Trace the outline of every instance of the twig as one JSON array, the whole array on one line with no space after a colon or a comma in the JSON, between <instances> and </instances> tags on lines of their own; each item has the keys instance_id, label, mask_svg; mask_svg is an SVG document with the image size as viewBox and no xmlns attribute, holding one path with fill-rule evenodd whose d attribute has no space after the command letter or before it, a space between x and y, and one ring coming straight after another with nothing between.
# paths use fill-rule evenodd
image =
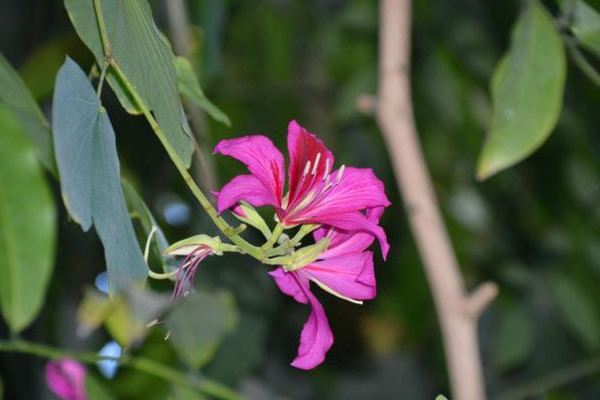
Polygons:
<instances>
[{"instance_id":1,"label":"twig","mask_svg":"<svg viewBox=\"0 0 600 400\"><path fill-rule=\"evenodd\" d=\"M563 40L568 50L572 60L587 77L596 85L600 87L600 74L592 64L588 60L579 48L576 40L568 36L563 34Z\"/></svg>"},{"instance_id":2,"label":"twig","mask_svg":"<svg viewBox=\"0 0 600 400\"><path fill-rule=\"evenodd\" d=\"M124 356L119 358L115 357L101 356L95 353L87 352L81 352L62 350L47 346L42 344L18 340L12 341L4 341L0 340L0 352L14 352L30 354L51 359L61 359L68 358L89 364L94 364L99 361L106 360L118 362L122 366L127 366L168 381L174 384L190 388L223 400L238 400L242 398L230 389L219 383L205 378L191 375L189 376L167 366L147 358Z\"/></svg>"},{"instance_id":3,"label":"twig","mask_svg":"<svg viewBox=\"0 0 600 400\"><path fill-rule=\"evenodd\" d=\"M111 55L111 48L106 31L101 11L100 0L94 0L94 4L96 12L96 20L99 26L105 57L114 72L122 81L124 86L140 109L182 177L187 185L206 212L221 232L248 254L260 261L267 258L266 253L257 247L248 242L238 234L243 230L242 226L238 227L242 230L238 230L230 225L220 216L212 203L196 183L188 171L186 166L168 140L165 134L150 110L142 99L139 93L123 71L117 61Z\"/></svg>"},{"instance_id":4,"label":"twig","mask_svg":"<svg viewBox=\"0 0 600 400\"><path fill-rule=\"evenodd\" d=\"M494 400L518 400L527 399L540 396L555 388L557 388L597 373L600 371L600 356L592 359L564 368L519 387L507 391L495 397Z\"/></svg>"},{"instance_id":5,"label":"twig","mask_svg":"<svg viewBox=\"0 0 600 400\"><path fill-rule=\"evenodd\" d=\"M472 296L466 293L456 258L437 204L433 188L420 146L413 116L409 75L410 61L411 0L381 0L380 5L379 91L377 100L376 117L387 145L395 173L419 252L423 262L436 307L442 330L447 365L454 400L484 400L485 396L477 333L477 316L493 299L497 290L494 284L487 284Z\"/></svg>"},{"instance_id":6,"label":"twig","mask_svg":"<svg viewBox=\"0 0 600 400\"><path fill-rule=\"evenodd\" d=\"M97 88L97 96L99 100L101 99L101 95L107 71L110 65L108 62L104 62L101 71Z\"/></svg>"}]
</instances>

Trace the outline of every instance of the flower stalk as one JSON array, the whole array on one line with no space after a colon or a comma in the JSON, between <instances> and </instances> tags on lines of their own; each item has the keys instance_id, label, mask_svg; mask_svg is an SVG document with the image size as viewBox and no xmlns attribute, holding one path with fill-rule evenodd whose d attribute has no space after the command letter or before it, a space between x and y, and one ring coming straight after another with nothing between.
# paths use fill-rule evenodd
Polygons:
<instances>
[{"instance_id":1,"label":"flower stalk","mask_svg":"<svg viewBox=\"0 0 600 400\"><path fill-rule=\"evenodd\" d=\"M119 358L103 356L90 352L82 352L63 350L37 343L20 340L12 340L8 341L0 340L0 352L12 352L29 354L49 359L73 359L88 364L95 364L99 361L106 360L117 361L121 366L133 368L137 370L157 377L174 384L184 386L197 391L222 400L241 400L240 396L232 390L222 384L200 376L189 376L167 366L148 358L136 357L126 355Z\"/></svg>"}]
</instances>

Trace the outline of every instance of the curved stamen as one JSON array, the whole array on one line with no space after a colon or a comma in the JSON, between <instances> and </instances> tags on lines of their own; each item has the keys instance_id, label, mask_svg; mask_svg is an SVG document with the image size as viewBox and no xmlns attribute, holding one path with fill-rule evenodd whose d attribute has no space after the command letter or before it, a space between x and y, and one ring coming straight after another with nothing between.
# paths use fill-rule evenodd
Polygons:
<instances>
[{"instance_id":1,"label":"curved stamen","mask_svg":"<svg viewBox=\"0 0 600 400\"><path fill-rule=\"evenodd\" d=\"M329 178L330 162L328 158L326 158L325 161L325 168L323 178L323 182L324 180L325 182L326 176L328 180Z\"/></svg>"},{"instance_id":2,"label":"curved stamen","mask_svg":"<svg viewBox=\"0 0 600 400\"><path fill-rule=\"evenodd\" d=\"M302 210L317 204L327 197L329 191L340 183L345 171L345 165L342 165L339 170L336 177L336 181L333 183L330 182L330 178L331 174L328 174L325 178L320 188L316 188L310 191L302 200L299 204L295 205L293 209L287 213L287 217L290 217L302 211ZM313 179L314 182L314 176ZM312 187L312 181L311 184Z\"/></svg>"},{"instance_id":3,"label":"curved stamen","mask_svg":"<svg viewBox=\"0 0 600 400\"><path fill-rule=\"evenodd\" d=\"M345 165L342 165L339 171L338 172L336 179L336 185L339 184L344 174L345 169Z\"/></svg>"},{"instance_id":4,"label":"curved stamen","mask_svg":"<svg viewBox=\"0 0 600 400\"><path fill-rule=\"evenodd\" d=\"M305 167L303 173L303 177L304 177L309 174L308 173L310 170L311 165L311 161L307 161L307 164L306 162Z\"/></svg>"},{"instance_id":5,"label":"curved stamen","mask_svg":"<svg viewBox=\"0 0 600 400\"><path fill-rule=\"evenodd\" d=\"M210 247L205 245L200 245L188 254L181 264L177 272L176 281L173 293L171 299L174 300L182 298L185 295L187 288L192 288L194 281L196 271L200 264L210 253Z\"/></svg>"},{"instance_id":6,"label":"curved stamen","mask_svg":"<svg viewBox=\"0 0 600 400\"><path fill-rule=\"evenodd\" d=\"M317 171L318 166L321 158L321 153L318 153L315 159L311 174L311 175L315 175Z\"/></svg>"}]
</instances>

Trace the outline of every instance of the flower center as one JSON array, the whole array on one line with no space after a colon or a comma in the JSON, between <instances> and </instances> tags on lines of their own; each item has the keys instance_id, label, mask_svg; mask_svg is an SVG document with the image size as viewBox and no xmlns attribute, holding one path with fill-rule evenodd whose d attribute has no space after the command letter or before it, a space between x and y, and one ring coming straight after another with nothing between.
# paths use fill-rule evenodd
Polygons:
<instances>
[{"instance_id":1,"label":"flower center","mask_svg":"<svg viewBox=\"0 0 600 400\"><path fill-rule=\"evenodd\" d=\"M329 159L325 159L325 167L321 178L317 179L318 167L322 157L321 153L317 153L313 163L309 159L305 165L302 176L298 184L298 188L295 192L294 198L284 202L284 207L286 214L282 221L292 216L297 214L304 209L319 202L326 197L327 197L332 188L339 184L344 174L345 169L345 165L342 165L337 173L334 183L332 180L330 169L331 168Z\"/></svg>"}]
</instances>

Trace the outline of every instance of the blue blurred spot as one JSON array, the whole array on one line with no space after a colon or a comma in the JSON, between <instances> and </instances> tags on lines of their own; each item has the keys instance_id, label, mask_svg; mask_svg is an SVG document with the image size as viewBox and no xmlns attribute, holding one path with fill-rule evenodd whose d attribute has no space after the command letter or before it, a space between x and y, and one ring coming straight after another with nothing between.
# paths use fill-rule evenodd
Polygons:
<instances>
[{"instance_id":1,"label":"blue blurred spot","mask_svg":"<svg viewBox=\"0 0 600 400\"><path fill-rule=\"evenodd\" d=\"M118 362L111 360L103 360L97 362L97 366L101 373L108 379L112 379L115 375L117 371L118 367ZM114 341L110 341L97 353L101 356L120 358L121 356L121 346Z\"/></svg>"},{"instance_id":2,"label":"blue blurred spot","mask_svg":"<svg viewBox=\"0 0 600 400\"><path fill-rule=\"evenodd\" d=\"M101 273L96 276L95 281L95 285L97 289L103 293L107 294L108 292L108 280L106 271Z\"/></svg>"},{"instance_id":3,"label":"blue blurred spot","mask_svg":"<svg viewBox=\"0 0 600 400\"><path fill-rule=\"evenodd\" d=\"M190 209L188 205L182 202L172 202L166 205L164 209L164 218L169 225L176 226L182 226L187 224L190 218Z\"/></svg>"}]
</instances>

